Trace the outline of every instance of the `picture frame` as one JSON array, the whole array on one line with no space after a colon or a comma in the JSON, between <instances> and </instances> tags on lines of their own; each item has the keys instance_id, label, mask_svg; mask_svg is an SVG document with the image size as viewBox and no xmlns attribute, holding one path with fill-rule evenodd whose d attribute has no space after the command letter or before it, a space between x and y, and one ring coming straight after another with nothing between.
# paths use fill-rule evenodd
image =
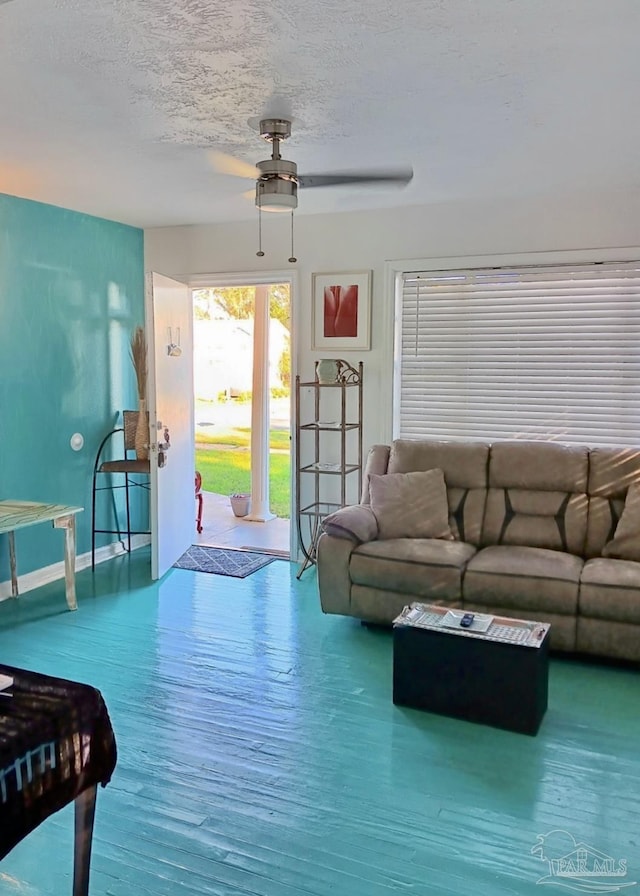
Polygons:
<instances>
[{"instance_id":1,"label":"picture frame","mask_svg":"<svg viewBox=\"0 0 640 896\"><path fill-rule=\"evenodd\" d=\"M312 348L318 350L345 351L370 349L371 317L371 290L372 270L312 274Z\"/></svg>"}]
</instances>

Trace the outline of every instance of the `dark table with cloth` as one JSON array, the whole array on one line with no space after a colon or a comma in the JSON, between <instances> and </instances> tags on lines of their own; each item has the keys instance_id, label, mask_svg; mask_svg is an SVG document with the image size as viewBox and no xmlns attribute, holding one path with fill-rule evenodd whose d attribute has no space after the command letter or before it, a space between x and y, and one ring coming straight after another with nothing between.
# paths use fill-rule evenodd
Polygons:
<instances>
[{"instance_id":1,"label":"dark table with cloth","mask_svg":"<svg viewBox=\"0 0 640 896\"><path fill-rule=\"evenodd\" d=\"M74 896L84 896L88 891L89 865L97 784L106 785L112 776L117 758L115 738L105 703L99 691L90 686L0 664L0 674L13 678L13 685L0 692L0 859L46 818L69 803L75 800Z\"/></svg>"}]
</instances>

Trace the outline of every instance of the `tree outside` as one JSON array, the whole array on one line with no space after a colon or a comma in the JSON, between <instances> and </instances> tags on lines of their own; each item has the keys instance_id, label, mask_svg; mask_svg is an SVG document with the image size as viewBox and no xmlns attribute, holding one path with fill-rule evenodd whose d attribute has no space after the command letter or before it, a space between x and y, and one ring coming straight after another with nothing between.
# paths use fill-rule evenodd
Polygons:
<instances>
[{"instance_id":1,"label":"tree outside","mask_svg":"<svg viewBox=\"0 0 640 896\"><path fill-rule=\"evenodd\" d=\"M255 286L242 286L238 287L213 287L194 291L194 320L213 320L225 316L237 320L246 320L254 318ZM270 284L269 289L269 307L270 317L280 321L290 333L290 289L289 284Z\"/></svg>"}]
</instances>

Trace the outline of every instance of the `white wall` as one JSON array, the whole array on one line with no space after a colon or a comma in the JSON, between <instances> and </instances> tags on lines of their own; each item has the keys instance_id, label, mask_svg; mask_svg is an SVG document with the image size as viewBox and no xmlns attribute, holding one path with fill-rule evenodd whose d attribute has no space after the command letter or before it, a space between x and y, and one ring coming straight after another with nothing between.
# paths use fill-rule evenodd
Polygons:
<instances>
[{"instance_id":1,"label":"white wall","mask_svg":"<svg viewBox=\"0 0 640 896\"><path fill-rule=\"evenodd\" d=\"M406 258L435 258L565 250L586 250L631 247L640 244L640 189L633 193L625 192L586 196L558 196L515 201L498 198L490 202L451 203L391 210L295 217L295 265L288 265L290 222L289 216L263 215L263 258L257 258L257 219L234 224L152 229L145 232L146 267L182 280L201 273L297 270L299 290L293 296L297 369L303 378L313 378L315 360L328 355L327 351L311 351L310 293L312 272L373 269L372 351L343 353L350 363L364 361L364 447L389 439L391 431L391 396L392 296L386 294L385 261Z\"/></svg>"}]
</instances>

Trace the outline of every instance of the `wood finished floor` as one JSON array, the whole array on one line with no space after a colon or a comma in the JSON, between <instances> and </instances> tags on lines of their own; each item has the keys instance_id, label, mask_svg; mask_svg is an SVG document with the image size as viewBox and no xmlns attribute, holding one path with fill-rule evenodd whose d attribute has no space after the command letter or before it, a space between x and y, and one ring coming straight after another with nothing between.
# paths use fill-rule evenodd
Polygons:
<instances>
[{"instance_id":1,"label":"wood finished floor","mask_svg":"<svg viewBox=\"0 0 640 896\"><path fill-rule=\"evenodd\" d=\"M367 630L353 620L320 614L314 570L296 582L297 566L278 560L244 580L173 570L161 583L148 583L148 555L142 551L78 574L79 612L68 613L59 582L0 605L0 656L4 662L94 684L104 695L118 739L119 761L112 783L99 793L92 861L91 896L236 896L389 896L401 894L541 894L537 881L549 872L547 864L531 852L539 836L558 829L628 865L621 883L640 882L640 671L553 659L550 680L550 708L535 739L394 706L391 699L391 636L386 630ZM69 806L38 828L0 863L0 895L63 896L71 893L73 811Z\"/></svg>"}]
</instances>

